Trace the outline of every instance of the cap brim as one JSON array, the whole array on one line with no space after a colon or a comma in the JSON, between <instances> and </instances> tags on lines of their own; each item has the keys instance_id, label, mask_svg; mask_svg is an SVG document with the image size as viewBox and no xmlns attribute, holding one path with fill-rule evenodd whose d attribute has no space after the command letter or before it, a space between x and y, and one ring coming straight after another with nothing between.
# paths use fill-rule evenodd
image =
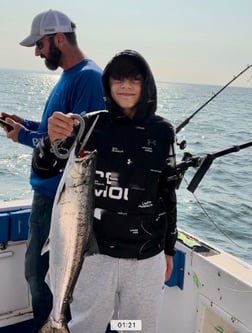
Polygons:
<instances>
[{"instance_id":1,"label":"cap brim","mask_svg":"<svg viewBox=\"0 0 252 333\"><path fill-rule=\"evenodd\" d=\"M29 36L20 42L19 44L23 46L30 47L34 46L37 41L43 37L44 36L33 35L31 35Z\"/></svg>"}]
</instances>

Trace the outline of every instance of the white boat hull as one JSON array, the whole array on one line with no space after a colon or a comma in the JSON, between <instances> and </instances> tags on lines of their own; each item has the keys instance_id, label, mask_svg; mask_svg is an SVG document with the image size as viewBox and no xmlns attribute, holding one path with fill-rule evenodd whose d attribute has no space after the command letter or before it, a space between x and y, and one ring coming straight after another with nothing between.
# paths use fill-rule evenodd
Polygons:
<instances>
[{"instance_id":1,"label":"white boat hull","mask_svg":"<svg viewBox=\"0 0 252 333\"><path fill-rule=\"evenodd\" d=\"M213 248L206 244L195 239L199 246L189 247L179 241L177 242L176 246L178 250L185 254L184 281L183 291L177 286L165 288L165 293L164 302L161 308L158 333L164 333L168 331L173 332L208 333L212 332L239 333L252 333L252 266L222 251ZM183 233L189 240L192 239L190 235Z\"/></svg>"},{"instance_id":2,"label":"white boat hull","mask_svg":"<svg viewBox=\"0 0 252 333\"><path fill-rule=\"evenodd\" d=\"M157 333L252 333L252 266L239 259L204 242L180 230L179 239L176 244L177 252L175 259L174 272L169 284L164 286L164 300L160 308L159 325ZM0 244L0 259L1 282L0 291L1 296L0 305L0 333L8 332L12 333L24 331L24 329L20 330L19 325L32 319L32 313L30 297L28 287L24 277L24 257L26 246L26 240L18 240ZM23 211L30 207L30 201L17 201L0 203L0 212ZM29 333L29 327L24 332Z\"/></svg>"}]
</instances>

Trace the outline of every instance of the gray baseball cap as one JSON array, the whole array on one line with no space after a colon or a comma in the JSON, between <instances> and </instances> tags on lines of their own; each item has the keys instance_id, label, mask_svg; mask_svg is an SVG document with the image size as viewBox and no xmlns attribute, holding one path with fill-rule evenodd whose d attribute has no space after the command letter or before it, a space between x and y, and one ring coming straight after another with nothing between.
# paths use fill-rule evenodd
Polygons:
<instances>
[{"instance_id":1,"label":"gray baseball cap","mask_svg":"<svg viewBox=\"0 0 252 333\"><path fill-rule=\"evenodd\" d=\"M50 11L43 12L39 14L34 18L32 22L30 35L20 42L20 45L28 47L34 46L36 42L46 35L57 34L55 33L61 32L65 33L70 32L74 32L72 27L70 18L61 12L54 10L48 10Z\"/></svg>"}]
</instances>

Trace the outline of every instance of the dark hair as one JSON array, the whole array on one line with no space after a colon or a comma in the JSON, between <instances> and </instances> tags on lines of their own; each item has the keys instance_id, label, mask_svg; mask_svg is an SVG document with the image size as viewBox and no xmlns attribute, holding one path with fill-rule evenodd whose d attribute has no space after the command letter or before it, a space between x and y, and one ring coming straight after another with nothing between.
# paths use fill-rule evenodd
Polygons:
<instances>
[{"instance_id":1,"label":"dark hair","mask_svg":"<svg viewBox=\"0 0 252 333\"><path fill-rule=\"evenodd\" d=\"M157 93L155 81L153 75L149 66L145 59L136 51L132 50L125 50L116 54L105 67L103 72L102 79L103 84L105 101L107 110L109 110L114 117L121 116L122 114L120 109L117 104L113 99L111 95L110 82L109 78L117 79L121 80L124 79L137 78L140 74L142 77L142 88L141 95L134 118L134 121L141 122L149 117L156 111L157 99Z\"/></svg>"},{"instance_id":2,"label":"dark hair","mask_svg":"<svg viewBox=\"0 0 252 333\"><path fill-rule=\"evenodd\" d=\"M77 45L77 39L75 31L76 27L75 23L71 22L71 26L73 30L73 32L69 32L65 33L64 34L71 45Z\"/></svg>"},{"instance_id":3,"label":"dark hair","mask_svg":"<svg viewBox=\"0 0 252 333\"><path fill-rule=\"evenodd\" d=\"M115 79L130 78L135 78L140 75L144 78L145 78L146 74L146 70L142 63L136 58L131 56L127 54L123 54L114 59L114 60L111 64L110 68L109 69L109 76Z\"/></svg>"}]
</instances>

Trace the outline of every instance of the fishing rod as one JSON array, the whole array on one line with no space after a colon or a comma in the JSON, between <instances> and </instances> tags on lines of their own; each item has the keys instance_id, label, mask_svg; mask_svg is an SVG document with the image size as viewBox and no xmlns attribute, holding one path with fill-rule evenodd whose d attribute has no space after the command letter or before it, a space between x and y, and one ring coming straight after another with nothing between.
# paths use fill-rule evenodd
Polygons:
<instances>
[{"instance_id":1,"label":"fishing rod","mask_svg":"<svg viewBox=\"0 0 252 333\"><path fill-rule=\"evenodd\" d=\"M219 90L210 98L202 105L190 116L180 123L176 128L176 133L178 133L182 130L181 129L185 127L195 115L211 101L218 95L227 87L234 81L250 68L252 65L251 63L251 65L247 65L247 67L240 72L240 73L235 76L225 85ZM181 147L183 148L180 149L184 149L183 147L185 147L185 142L183 142Z\"/></svg>"},{"instance_id":2,"label":"fishing rod","mask_svg":"<svg viewBox=\"0 0 252 333\"><path fill-rule=\"evenodd\" d=\"M198 169L195 174L191 181L187 187L187 189L193 193L205 175L214 160L219 157L230 153L237 152L242 149L252 146L252 141L239 146L237 145L227 149L218 152L213 154L207 154L203 157L193 155L185 151L181 162L177 164L175 168L172 169L167 179L175 181L176 187L178 189L181 183L185 173L189 167L199 168ZM240 76L248 70L252 65L246 65L248 66L244 69L211 97L190 116L177 126L176 133L178 133L189 123L192 118L220 93ZM224 232L220 229L216 223L212 220L198 200L196 199L201 208L210 221L214 224L217 229L237 246L240 244L237 244ZM182 140L179 144L176 137L176 142L180 149L185 149L186 145L186 140Z\"/></svg>"},{"instance_id":3,"label":"fishing rod","mask_svg":"<svg viewBox=\"0 0 252 333\"><path fill-rule=\"evenodd\" d=\"M195 174L187 188L191 192L193 193L201 181L214 160L219 157L235 152L237 152L248 147L252 146L252 141L251 141L241 145L236 145L226 149L211 154L209 153L202 157L198 156L192 156L189 152L185 153L183 158L181 162L176 165L176 167L171 169L168 177L168 181L176 180L176 188L178 188L185 173L189 167L200 167Z\"/></svg>"},{"instance_id":4,"label":"fishing rod","mask_svg":"<svg viewBox=\"0 0 252 333\"><path fill-rule=\"evenodd\" d=\"M230 148L212 154L208 154L203 158L199 168L195 174L187 188L189 191L193 193L211 165L213 161L217 158L231 153L240 151L242 149L249 148L247 147L252 146L252 141L241 145L236 145Z\"/></svg>"}]
</instances>

